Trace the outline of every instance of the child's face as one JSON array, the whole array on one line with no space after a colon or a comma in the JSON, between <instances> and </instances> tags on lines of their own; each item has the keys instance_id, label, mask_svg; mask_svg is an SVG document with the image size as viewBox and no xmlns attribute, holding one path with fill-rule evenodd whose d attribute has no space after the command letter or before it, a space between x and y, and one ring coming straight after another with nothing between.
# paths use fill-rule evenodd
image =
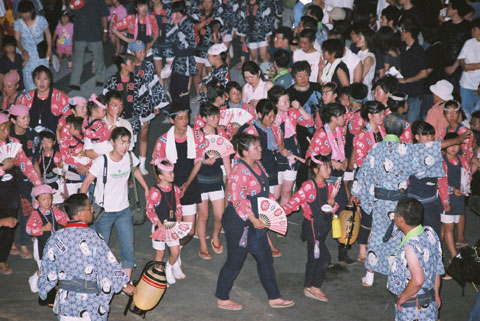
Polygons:
<instances>
[{"instance_id":1,"label":"child's face","mask_svg":"<svg viewBox=\"0 0 480 321\"><path fill-rule=\"evenodd\" d=\"M20 128L23 129L27 129L29 125L30 121L30 117L28 114L26 115L17 116L15 122L15 126Z\"/></svg>"},{"instance_id":2,"label":"child's face","mask_svg":"<svg viewBox=\"0 0 480 321\"><path fill-rule=\"evenodd\" d=\"M38 204L39 202L39 207L43 209L47 209L51 207L52 203L52 195L48 193L43 193L45 194L40 194L37 198Z\"/></svg>"},{"instance_id":3,"label":"child's face","mask_svg":"<svg viewBox=\"0 0 480 321\"><path fill-rule=\"evenodd\" d=\"M260 119L263 126L267 128L271 126L273 123L275 119L276 115L274 111L272 109L267 115L263 116L263 119L261 113L257 113L258 118Z\"/></svg>"},{"instance_id":4,"label":"child's face","mask_svg":"<svg viewBox=\"0 0 480 321\"><path fill-rule=\"evenodd\" d=\"M167 171L161 170L159 175L159 179L165 181L169 183L172 183L174 180L174 172L172 171Z\"/></svg>"},{"instance_id":5,"label":"child's face","mask_svg":"<svg viewBox=\"0 0 480 321\"><path fill-rule=\"evenodd\" d=\"M92 110L92 118L95 119L103 119L105 116L106 111L103 109L99 107L98 107Z\"/></svg>"},{"instance_id":6,"label":"child's face","mask_svg":"<svg viewBox=\"0 0 480 321\"><path fill-rule=\"evenodd\" d=\"M278 110L283 112L287 112L290 107L290 103L289 96L287 95L281 95L276 106Z\"/></svg>"},{"instance_id":7,"label":"child's face","mask_svg":"<svg viewBox=\"0 0 480 321\"><path fill-rule=\"evenodd\" d=\"M50 85L50 79L46 73L44 72L40 72L34 80L36 86L39 91L45 91L49 89Z\"/></svg>"},{"instance_id":8,"label":"child's face","mask_svg":"<svg viewBox=\"0 0 480 321\"><path fill-rule=\"evenodd\" d=\"M241 91L238 90L234 88L232 88L228 94L229 101L234 105L238 105L240 103L241 99Z\"/></svg>"},{"instance_id":9,"label":"child's face","mask_svg":"<svg viewBox=\"0 0 480 321\"><path fill-rule=\"evenodd\" d=\"M19 86L18 83L12 84L10 83L6 84L4 83L3 85L4 91L7 96L11 96L11 95L15 94L18 89Z\"/></svg>"},{"instance_id":10,"label":"child's face","mask_svg":"<svg viewBox=\"0 0 480 321\"><path fill-rule=\"evenodd\" d=\"M49 152L52 151L54 143L54 141L48 138L43 138L41 142L42 146L42 148L45 152Z\"/></svg>"},{"instance_id":11,"label":"child's face","mask_svg":"<svg viewBox=\"0 0 480 321\"><path fill-rule=\"evenodd\" d=\"M452 123L458 123L459 121L460 113L458 107L457 107L453 105L452 106L448 106L444 112L447 122Z\"/></svg>"},{"instance_id":12,"label":"child's face","mask_svg":"<svg viewBox=\"0 0 480 321\"><path fill-rule=\"evenodd\" d=\"M476 131L480 131L480 118L472 118L470 123L470 127L471 129Z\"/></svg>"},{"instance_id":13,"label":"child's face","mask_svg":"<svg viewBox=\"0 0 480 321\"><path fill-rule=\"evenodd\" d=\"M61 24L65 26L69 21L69 17L65 15L61 17Z\"/></svg>"},{"instance_id":14,"label":"child's face","mask_svg":"<svg viewBox=\"0 0 480 321\"><path fill-rule=\"evenodd\" d=\"M68 130L70 135L75 136L76 136L80 135L80 131L76 129L75 128L71 123Z\"/></svg>"},{"instance_id":15,"label":"child's face","mask_svg":"<svg viewBox=\"0 0 480 321\"><path fill-rule=\"evenodd\" d=\"M217 114L215 115L211 115L206 117L202 117L205 123L209 126L214 128L218 127L220 116L221 115Z\"/></svg>"},{"instance_id":16,"label":"child's face","mask_svg":"<svg viewBox=\"0 0 480 321\"><path fill-rule=\"evenodd\" d=\"M415 135L415 139L419 142L417 143L425 143L430 142L434 140L434 135L417 135L419 134Z\"/></svg>"},{"instance_id":17,"label":"child's face","mask_svg":"<svg viewBox=\"0 0 480 321\"><path fill-rule=\"evenodd\" d=\"M316 178L319 179L325 180L329 178L331 174L331 168L330 164L323 164L321 165L320 165L315 169L316 173Z\"/></svg>"},{"instance_id":18,"label":"child's face","mask_svg":"<svg viewBox=\"0 0 480 321\"><path fill-rule=\"evenodd\" d=\"M146 52L145 49L144 49L134 52L135 58L137 62L143 62L146 56Z\"/></svg>"},{"instance_id":19,"label":"child's face","mask_svg":"<svg viewBox=\"0 0 480 321\"><path fill-rule=\"evenodd\" d=\"M208 54L208 60L211 65L214 66L217 64L217 58L221 58L219 56L215 56L215 55Z\"/></svg>"},{"instance_id":20,"label":"child's face","mask_svg":"<svg viewBox=\"0 0 480 321\"><path fill-rule=\"evenodd\" d=\"M220 96L215 99L214 104L215 106L219 107L225 104L226 98L226 96Z\"/></svg>"},{"instance_id":21,"label":"child's face","mask_svg":"<svg viewBox=\"0 0 480 321\"><path fill-rule=\"evenodd\" d=\"M379 126L383 125L385 117L385 112L384 110L378 113L372 114L368 114L368 116L370 120L371 123L377 126Z\"/></svg>"},{"instance_id":22,"label":"child's face","mask_svg":"<svg viewBox=\"0 0 480 321\"><path fill-rule=\"evenodd\" d=\"M350 106L350 99L348 95L344 94L343 93L340 97L339 102L340 100L341 105L345 107L345 108L349 108Z\"/></svg>"},{"instance_id":23,"label":"child's face","mask_svg":"<svg viewBox=\"0 0 480 321\"><path fill-rule=\"evenodd\" d=\"M87 104L85 103L81 103L83 104L77 104L74 109L74 112L75 116L85 118L87 115Z\"/></svg>"},{"instance_id":24,"label":"child's face","mask_svg":"<svg viewBox=\"0 0 480 321\"><path fill-rule=\"evenodd\" d=\"M460 149L460 145L454 145L447 147L445 150L448 155L453 155L451 156L457 155Z\"/></svg>"}]
</instances>

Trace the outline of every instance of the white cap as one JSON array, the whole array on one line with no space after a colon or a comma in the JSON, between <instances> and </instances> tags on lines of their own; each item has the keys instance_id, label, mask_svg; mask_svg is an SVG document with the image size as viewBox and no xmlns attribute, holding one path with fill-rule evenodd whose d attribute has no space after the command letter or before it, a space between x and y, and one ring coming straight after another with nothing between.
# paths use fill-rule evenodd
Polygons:
<instances>
[{"instance_id":1,"label":"white cap","mask_svg":"<svg viewBox=\"0 0 480 321\"><path fill-rule=\"evenodd\" d=\"M344 9L339 7L336 7L329 11L327 11L328 16L334 21L344 20L346 16L346 13Z\"/></svg>"},{"instance_id":2,"label":"white cap","mask_svg":"<svg viewBox=\"0 0 480 321\"><path fill-rule=\"evenodd\" d=\"M219 54L228 50L225 44L223 43L219 43L221 44L215 44L209 48L208 53L208 54L213 55L219 55Z\"/></svg>"},{"instance_id":3,"label":"white cap","mask_svg":"<svg viewBox=\"0 0 480 321\"><path fill-rule=\"evenodd\" d=\"M454 87L449 81L445 80L441 80L430 86L429 88L431 92L440 98L444 101L446 101L454 99L453 95L452 95L454 88Z\"/></svg>"}]
</instances>

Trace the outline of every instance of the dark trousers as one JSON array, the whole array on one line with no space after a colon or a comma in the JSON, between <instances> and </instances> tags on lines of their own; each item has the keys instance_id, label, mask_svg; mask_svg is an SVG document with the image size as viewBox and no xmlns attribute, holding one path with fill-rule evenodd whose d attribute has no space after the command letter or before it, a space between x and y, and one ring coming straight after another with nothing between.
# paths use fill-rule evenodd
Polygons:
<instances>
[{"instance_id":1,"label":"dark trousers","mask_svg":"<svg viewBox=\"0 0 480 321\"><path fill-rule=\"evenodd\" d=\"M306 288L313 286L317 288L321 288L331 257L327 247L326 246L325 241L331 227L331 217L327 217L322 219L321 220L320 229L318 237L320 254L319 258L315 260L314 253L314 237L312 227L312 222L306 219L304 221L302 227L302 240L307 241L307 259L305 275L304 286Z\"/></svg>"},{"instance_id":2,"label":"dark trousers","mask_svg":"<svg viewBox=\"0 0 480 321\"><path fill-rule=\"evenodd\" d=\"M272 253L265 233L261 236L257 238L257 229L250 227L248 233L248 239L246 248L240 247L239 242L243 232L245 223L240 218L230 205L224 213L222 220L222 224L224 228L227 246L227 260L221 269L217 283L217 287L215 296L221 300L228 300L230 291L236 278L241 270L247 254L250 253L256 259L257 265L257 271L261 282L267 294L269 300L280 298L280 295L275 276Z\"/></svg>"},{"instance_id":3,"label":"dark trousers","mask_svg":"<svg viewBox=\"0 0 480 321\"><path fill-rule=\"evenodd\" d=\"M423 226L429 226L436 232L438 237L441 239L441 223L440 216L444 209L440 199L438 197L435 201L427 203L422 203L424 210L424 219Z\"/></svg>"},{"instance_id":4,"label":"dark trousers","mask_svg":"<svg viewBox=\"0 0 480 321\"><path fill-rule=\"evenodd\" d=\"M6 262L10 252L14 238L15 232L15 228L11 228L3 226L4 227L0 227L0 263L5 263ZM10 217L17 218L17 209L0 208L0 219Z\"/></svg>"},{"instance_id":5,"label":"dark trousers","mask_svg":"<svg viewBox=\"0 0 480 321\"><path fill-rule=\"evenodd\" d=\"M177 102L181 103L187 107L190 107L190 97L188 87L189 80L189 76L181 75L173 72L171 76L170 87L170 94L173 102Z\"/></svg>"},{"instance_id":6,"label":"dark trousers","mask_svg":"<svg viewBox=\"0 0 480 321\"><path fill-rule=\"evenodd\" d=\"M361 244L368 244L368 239L370 234L372 223L372 217L371 213L370 215L365 212L361 208L361 215L360 228L358 238L358 243Z\"/></svg>"},{"instance_id":7,"label":"dark trousers","mask_svg":"<svg viewBox=\"0 0 480 321\"><path fill-rule=\"evenodd\" d=\"M21 246L27 246L31 242L31 238L26 232L26 226L29 216L25 216L24 212L21 206L20 205L18 217L19 221L20 237L20 242Z\"/></svg>"}]
</instances>

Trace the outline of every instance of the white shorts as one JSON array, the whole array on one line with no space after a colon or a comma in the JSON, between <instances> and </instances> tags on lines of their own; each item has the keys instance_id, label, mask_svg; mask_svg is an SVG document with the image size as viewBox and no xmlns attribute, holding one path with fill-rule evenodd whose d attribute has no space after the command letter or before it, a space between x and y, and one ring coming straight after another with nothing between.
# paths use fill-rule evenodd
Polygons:
<instances>
[{"instance_id":1,"label":"white shorts","mask_svg":"<svg viewBox=\"0 0 480 321\"><path fill-rule=\"evenodd\" d=\"M267 41L265 40L266 41L256 42L247 43L247 47L250 49L257 49L261 47L267 47L268 45Z\"/></svg>"},{"instance_id":2,"label":"white shorts","mask_svg":"<svg viewBox=\"0 0 480 321\"><path fill-rule=\"evenodd\" d=\"M196 214L197 212L197 204L191 204L189 205L182 205L182 216L191 216Z\"/></svg>"},{"instance_id":3,"label":"white shorts","mask_svg":"<svg viewBox=\"0 0 480 321\"><path fill-rule=\"evenodd\" d=\"M208 60L208 59L203 58L195 56L194 58L195 58L196 63L204 64L207 67L211 67L211 65L209 61Z\"/></svg>"},{"instance_id":4,"label":"white shorts","mask_svg":"<svg viewBox=\"0 0 480 321\"><path fill-rule=\"evenodd\" d=\"M180 245L179 240L178 240L171 242L167 242L159 241L152 239L152 247L156 250L161 250L161 251L165 250L165 244L169 247L175 246L179 246ZM152 234L155 230L155 229L153 225L152 226Z\"/></svg>"},{"instance_id":5,"label":"white shorts","mask_svg":"<svg viewBox=\"0 0 480 321\"><path fill-rule=\"evenodd\" d=\"M201 197L202 201L208 200L213 201L225 198L225 193L223 189L221 190L213 191L211 192L201 193Z\"/></svg>"},{"instance_id":6,"label":"white shorts","mask_svg":"<svg viewBox=\"0 0 480 321\"><path fill-rule=\"evenodd\" d=\"M76 317L60 315L60 321L89 321L91 320L90 317Z\"/></svg>"},{"instance_id":7,"label":"white shorts","mask_svg":"<svg viewBox=\"0 0 480 321\"><path fill-rule=\"evenodd\" d=\"M459 223L461 215L451 215L441 214L441 223L447 223L445 224L452 223Z\"/></svg>"},{"instance_id":8,"label":"white shorts","mask_svg":"<svg viewBox=\"0 0 480 321\"><path fill-rule=\"evenodd\" d=\"M227 43L232 41L233 39L233 30L231 34L222 34L222 39L225 44L225 42Z\"/></svg>"},{"instance_id":9,"label":"white shorts","mask_svg":"<svg viewBox=\"0 0 480 321\"><path fill-rule=\"evenodd\" d=\"M297 176L297 171L291 170L286 170L284 171L278 172L278 180L279 184L282 184L284 180L289 181L295 181Z\"/></svg>"},{"instance_id":10,"label":"white shorts","mask_svg":"<svg viewBox=\"0 0 480 321\"><path fill-rule=\"evenodd\" d=\"M278 185L274 185L276 186L269 186L269 192L270 194L274 194L275 190Z\"/></svg>"}]
</instances>

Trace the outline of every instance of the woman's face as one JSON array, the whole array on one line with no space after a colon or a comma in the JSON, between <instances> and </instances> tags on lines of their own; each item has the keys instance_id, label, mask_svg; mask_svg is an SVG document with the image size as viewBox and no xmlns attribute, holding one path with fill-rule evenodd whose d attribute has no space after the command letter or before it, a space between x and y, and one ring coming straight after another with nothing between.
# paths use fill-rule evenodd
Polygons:
<instances>
[{"instance_id":1,"label":"woman's face","mask_svg":"<svg viewBox=\"0 0 480 321\"><path fill-rule=\"evenodd\" d=\"M7 96L11 96L15 94L17 91L19 86L18 83L14 84L8 83L9 84L4 84L3 89L3 90Z\"/></svg>"},{"instance_id":2,"label":"woman's face","mask_svg":"<svg viewBox=\"0 0 480 321\"><path fill-rule=\"evenodd\" d=\"M241 99L241 91L237 90L236 88L232 88L228 94L229 102L234 105L238 105L240 103Z\"/></svg>"},{"instance_id":3,"label":"woman's face","mask_svg":"<svg viewBox=\"0 0 480 321\"><path fill-rule=\"evenodd\" d=\"M324 180L325 180L329 178L331 174L331 168L330 164L322 164L315 168L316 178L320 178Z\"/></svg>"},{"instance_id":4,"label":"woman's face","mask_svg":"<svg viewBox=\"0 0 480 321\"><path fill-rule=\"evenodd\" d=\"M256 140L250 144L248 150L243 153L245 159L246 159L254 161L258 161L261 159L262 155L262 148L259 140Z\"/></svg>"},{"instance_id":5,"label":"woman's face","mask_svg":"<svg viewBox=\"0 0 480 321\"><path fill-rule=\"evenodd\" d=\"M32 12L25 12L23 13L19 13L20 16L24 21L28 21L32 19Z\"/></svg>"},{"instance_id":6,"label":"woman's face","mask_svg":"<svg viewBox=\"0 0 480 321\"><path fill-rule=\"evenodd\" d=\"M249 84L253 86L254 86L258 85L260 78L259 79L260 71L256 74L253 74L248 71L245 71L243 75L244 76L244 80Z\"/></svg>"},{"instance_id":7,"label":"woman's face","mask_svg":"<svg viewBox=\"0 0 480 321\"><path fill-rule=\"evenodd\" d=\"M287 112L290 107L290 103L289 96L287 95L281 95L276 106L278 110L283 112Z\"/></svg>"},{"instance_id":8,"label":"woman's face","mask_svg":"<svg viewBox=\"0 0 480 321\"><path fill-rule=\"evenodd\" d=\"M366 49L367 43L366 45L366 41L362 33L359 33L357 39L357 44L356 42L357 47L363 50Z\"/></svg>"},{"instance_id":9,"label":"woman's face","mask_svg":"<svg viewBox=\"0 0 480 321\"><path fill-rule=\"evenodd\" d=\"M209 11L213 9L213 1L211 0L204 0L202 3L202 5L205 11Z\"/></svg>"},{"instance_id":10,"label":"woman's face","mask_svg":"<svg viewBox=\"0 0 480 321\"><path fill-rule=\"evenodd\" d=\"M148 6L145 4L140 4L138 5L137 5L136 9L139 16L144 17L147 15L148 11Z\"/></svg>"},{"instance_id":11,"label":"woman's face","mask_svg":"<svg viewBox=\"0 0 480 321\"><path fill-rule=\"evenodd\" d=\"M135 70L135 65L133 61L129 59L130 60L128 60L123 64L122 65L126 71L130 72L128 73L133 73Z\"/></svg>"},{"instance_id":12,"label":"woman's face","mask_svg":"<svg viewBox=\"0 0 480 321\"><path fill-rule=\"evenodd\" d=\"M42 92L47 91L50 87L50 79L48 75L44 72L40 72L35 78L34 81L36 86L38 90Z\"/></svg>"},{"instance_id":13,"label":"woman's face","mask_svg":"<svg viewBox=\"0 0 480 321\"><path fill-rule=\"evenodd\" d=\"M267 115L263 116L263 119L261 113L257 113L259 119L261 119L261 122L263 126L267 128L271 126L273 123L275 119L276 115L272 109Z\"/></svg>"},{"instance_id":14,"label":"woman's face","mask_svg":"<svg viewBox=\"0 0 480 321\"><path fill-rule=\"evenodd\" d=\"M303 87L304 87L308 86L309 82L309 75L307 71L300 71L295 74L295 82L298 86Z\"/></svg>"},{"instance_id":15,"label":"woman's face","mask_svg":"<svg viewBox=\"0 0 480 321\"><path fill-rule=\"evenodd\" d=\"M23 129L27 129L29 125L30 121L30 117L29 114L25 114L27 115L21 115L16 117L16 126Z\"/></svg>"},{"instance_id":16,"label":"woman's face","mask_svg":"<svg viewBox=\"0 0 480 321\"><path fill-rule=\"evenodd\" d=\"M341 115L336 117L334 116L331 118L334 123L335 123L337 127L343 127L345 124L345 114Z\"/></svg>"},{"instance_id":17,"label":"woman's face","mask_svg":"<svg viewBox=\"0 0 480 321\"><path fill-rule=\"evenodd\" d=\"M203 117L204 122L209 126L214 128L218 127L220 116L219 114L215 114L217 115L212 115L205 117Z\"/></svg>"},{"instance_id":18,"label":"woman's face","mask_svg":"<svg viewBox=\"0 0 480 321\"><path fill-rule=\"evenodd\" d=\"M86 103L82 103L75 106L74 111L75 116L84 118L87 117L87 105Z\"/></svg>"},{"instance_id":19,"label":"woman's face","mask_svg":"<svg viewBox=\"0 0 480 321\"><path fill-rule=\"evenodd\" d=\"M390 94L384 91L381 87L382 86L376 86L374 92L374 97L376 101L380 102L385 105L386 105L386 103Z\"/></svg>"},{"instance_id":20,"label":"woman's face","mask_svg":"<svg viewBox=\"0 0 480 321\"><path fill-rule=\"evenodd\" d=\"M332 103L335 102L337 95L333 89L329 88L325 88L323 89L322 90L322 100L324 104Z\"/></svg>"},{"instance_id":21,"label":"woman's face","mask_svg":"<svg viewBox=\"0 0 480 321\"><path fill-rule=\"evenodd\" d=\"M385 117L385 110L382 110L381 112L373 114L369 113L368 116L370 120L371 123L377 126L379 126L383 125Z\"/></svg>"}]
</instances>

